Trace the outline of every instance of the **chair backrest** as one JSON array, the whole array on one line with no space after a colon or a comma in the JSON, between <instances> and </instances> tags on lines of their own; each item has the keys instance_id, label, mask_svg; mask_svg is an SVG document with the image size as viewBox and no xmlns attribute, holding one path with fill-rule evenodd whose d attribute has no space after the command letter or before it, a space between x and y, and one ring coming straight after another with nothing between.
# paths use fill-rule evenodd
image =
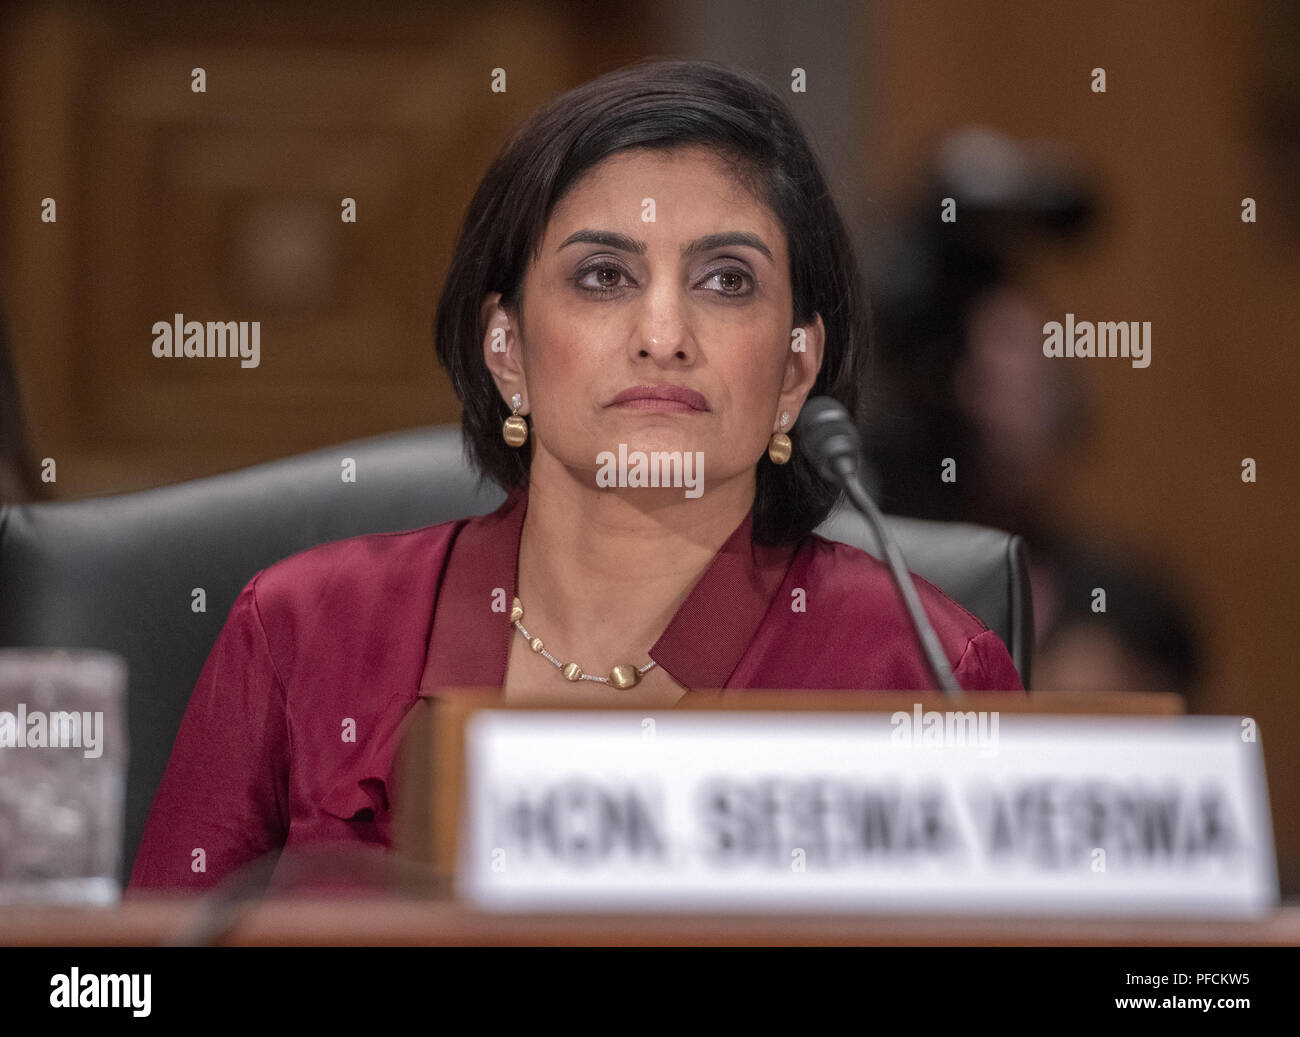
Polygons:
<instances>
[{"instance_id":1,"label":"chair backrest","mask_svg":"<svg viewBox=\"0 0 1300 1037\"><path fill-rule=\"evenodd\" d=\"M407 529L493 511L505 497L493 484L481 484L464 459L459 426L437 426L369 438L232 472L142 492L74 501L10 505L0 508L0 646L107 648L124 656L129 668L128 730L130 739L122 877L129 872L153 798L192 689L238 592L259 569L316 544L367 533ZM1027 687L1032 623L1024 547L1019 537L980 527L889 518L910 567L983 619L1006 643ZM878 554L867 524L853 513L838 513L819 531ZM356 482L347 484L339 477L344 457L356 462ZM206 612L191 611L193 589L206 591Z\"/></svg>"}]
</instances>

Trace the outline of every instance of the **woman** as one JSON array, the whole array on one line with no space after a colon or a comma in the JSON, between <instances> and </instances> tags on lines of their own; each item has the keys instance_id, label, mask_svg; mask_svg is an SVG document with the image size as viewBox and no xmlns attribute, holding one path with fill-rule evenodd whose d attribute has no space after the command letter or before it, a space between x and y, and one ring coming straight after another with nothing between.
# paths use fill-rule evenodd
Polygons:
<instances>
[{"instance_id":1,"label":"woman","mask_svg":"<svg viewBox=\"0 0 1300 1037\"><path fill-rule=\"evenodd\" d=\"M436 315L437 352L461 399L467 448L480 471L510 491L505 505L489 516L319 546L261 571L243 590L200 677L146 828L131 887L202 888L265 853L330 841L390 845L394 754L413 705L450 687L485 687L509 701L672 704L690 690L722 688L919 689L932 685L885 566L864 552L811 535L838 498L789 442L807 396L833 394L856 415L866 375L865 309L852 250L812 153L780 100L757 80L712 63L669 61L635 64L564 95L522 128L494 162L471 203ZM920 580L921 594L959 681L968 689L1020 689L1020 681L1004 646L981 622Z\"/></svg>"}]
</instances>

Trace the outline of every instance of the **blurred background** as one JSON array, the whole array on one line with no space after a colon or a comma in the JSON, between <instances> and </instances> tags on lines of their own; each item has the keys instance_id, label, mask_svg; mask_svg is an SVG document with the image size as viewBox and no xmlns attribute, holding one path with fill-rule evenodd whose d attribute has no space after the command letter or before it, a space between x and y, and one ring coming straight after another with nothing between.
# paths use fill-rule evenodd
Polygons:
<instances>
[{"instance_id":1,"label":"blurred background","mask_svg":"<svg viewBox=\"0 0 1300 1037\"><path fill-rule=\"evenodd\" d=\"M753 71L785 96L818 150L858 248L875 310L878 392L868 440L886 511L993 525L1025 534L1031 546L1038 637L1033 687L1181 691L1194 711L1249 714L1261 722L1285 893L1300 892L1300 722L1290 644L1300 622L1296 410L1300 308L1300 3L1235 2L743 3L738 0L533 4L465 3L156 5L10 2L0 20L0 501L67 499L154 487L396 429L458 420L458 402L432 357L432 311L466 202L509 130L562 90L646 55L711 57ZM179 312L194 320L261 320L262 363L169 363L151 355L152 324ZM1077 320L1151 322L1151 364L1042 356L1044 323ZM342 198L356 198L357 222L340 222ZM946 457L957 461L956 483L937 479ZM489 89L493 68L507 69L507 91ZM205 69L206 93L191 92L191 69ZM940 220L944 198L957 200L956 223ZM790 92L794 68L805 69L807 92ZM57 222L42 220L44 198L56 200ZM1256 482L1242 481L1244 458L1256 461Z\"/></svg>"}]
</instances>

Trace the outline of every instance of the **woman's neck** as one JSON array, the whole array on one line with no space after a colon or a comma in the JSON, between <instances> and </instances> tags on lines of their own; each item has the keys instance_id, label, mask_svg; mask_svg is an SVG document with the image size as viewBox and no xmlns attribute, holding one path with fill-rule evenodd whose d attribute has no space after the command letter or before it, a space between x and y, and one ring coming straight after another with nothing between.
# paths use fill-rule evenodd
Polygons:
<instances>
[{"instance_id":1,"label":"woman's neck","mask_svg":"<svg viewBox=\"0 0 1300 1037\"><path fill-rule=\"evenodd\" d=\"M680 489L603 489L584 484L552 459L539 458L533 469L520 543L516 592L525 607L525 625L556 653L574 659L594 673L620 663L644 664L648 652L723 544L739 526L754 502L753 476L711 484L707 493L696 499L685 498Z\"/></svg>"}]
</instances>

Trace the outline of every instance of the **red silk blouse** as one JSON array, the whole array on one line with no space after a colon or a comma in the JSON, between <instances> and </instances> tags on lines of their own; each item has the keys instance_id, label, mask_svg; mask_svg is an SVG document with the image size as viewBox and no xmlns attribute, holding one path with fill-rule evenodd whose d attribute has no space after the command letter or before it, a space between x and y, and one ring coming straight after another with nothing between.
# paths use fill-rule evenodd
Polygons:
<instances>
[{"instance_id":1,"label":"red silk blouse","mask_svg":"<svg viewBox=\"0 0 1300 1037\"><path fill-rule=\"evenodd\" d=\"M144 831L128 889L204 890L263 855L329 844L387 848L392 842L393 767L400 738L415 706L447 687L503 687L514 628L491 604L514 594L518 548L528 497L522 490L491 514L402 532L367 535L314 547L259 571L241 591L199 677ZM884 563L858 549L813 535L794 548L753 545L751 511L716 555L648 655L687 691L716 688L922 690L933 687L907 616ZM917 589L960 684L967 690L1023 690L1006 646L980 620L918 576Z\"/></svg>"}]
</instances>

